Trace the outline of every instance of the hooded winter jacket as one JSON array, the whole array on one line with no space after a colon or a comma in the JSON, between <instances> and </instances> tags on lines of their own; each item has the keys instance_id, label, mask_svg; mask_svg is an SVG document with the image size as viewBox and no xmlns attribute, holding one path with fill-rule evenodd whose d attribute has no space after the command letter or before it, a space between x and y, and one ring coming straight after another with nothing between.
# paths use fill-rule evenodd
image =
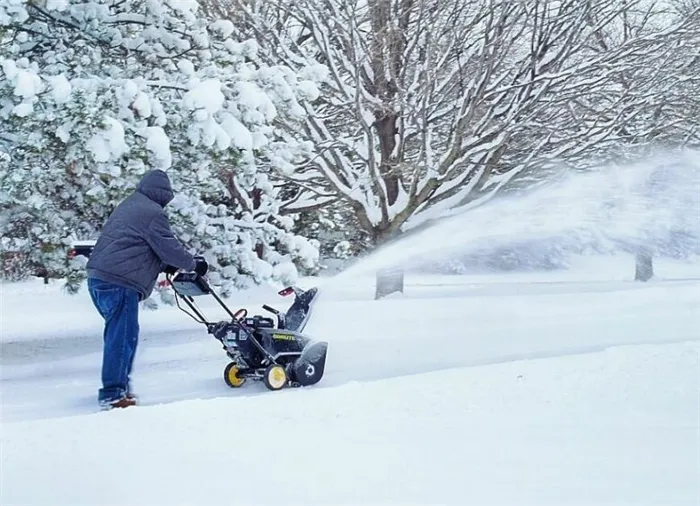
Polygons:
<instances>
[{"instance_id":1,"label":"hooded winter jacket","mask_svg":"<svg viewBox=\"0 0 700 506\"><path fill-rule=\"evenodd\" d=\"M169 178L166 173L160 170L153 170L144 175L134 192L118 205L106 222L91 254L86 267L88 276L138 291L142 300L148 298L152 292L159 274L168 265L191 271L196 267L194 258L175 237L163 209L174 197Z\"/></svg>"}]
</instances>

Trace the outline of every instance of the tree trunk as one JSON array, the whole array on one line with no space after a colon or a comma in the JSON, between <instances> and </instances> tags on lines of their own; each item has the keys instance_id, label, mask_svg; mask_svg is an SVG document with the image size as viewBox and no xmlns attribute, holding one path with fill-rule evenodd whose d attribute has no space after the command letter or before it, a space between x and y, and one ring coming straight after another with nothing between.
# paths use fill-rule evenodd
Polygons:
<instances>
[{"instance_id":1,"label":"tree trunk","mask_svg":"<svg viewBox=\"0 0 700 506\"><path fill-rule=\"evenodd\" d=\"M392 155L396 146L397 122L397 118L396 114L389 114L378 120L376 124L380 143L381 161L380 166L380 170L386 186L387 202L389 206L394 204L397 200L399 187L399 175L392 165L393 165Z\"/></svg>"}]
</instances>

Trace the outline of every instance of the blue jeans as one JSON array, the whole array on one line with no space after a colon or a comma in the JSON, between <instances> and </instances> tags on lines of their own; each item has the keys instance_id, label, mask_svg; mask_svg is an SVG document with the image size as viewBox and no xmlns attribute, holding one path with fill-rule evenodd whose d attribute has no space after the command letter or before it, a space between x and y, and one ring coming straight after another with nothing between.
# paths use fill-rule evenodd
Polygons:
<instances>
[{"instance_id":1,"label":"blue jeans","mask_svg":"<svg viewBox=\"0 0 700 506\"><path fill-rule=\"evenodd\" d=\"M132 368L138 341L139 332L138 313L139 295L137 291L122 287L118 285L93 278L88 278L88 287L93 303L105 322L103 337L104 341L102 371L101 375L102 387L98 393L98 400L101 405L106 405L120 399L130 392L129 387L129 379Z\"/></svg>"}]
</instances>

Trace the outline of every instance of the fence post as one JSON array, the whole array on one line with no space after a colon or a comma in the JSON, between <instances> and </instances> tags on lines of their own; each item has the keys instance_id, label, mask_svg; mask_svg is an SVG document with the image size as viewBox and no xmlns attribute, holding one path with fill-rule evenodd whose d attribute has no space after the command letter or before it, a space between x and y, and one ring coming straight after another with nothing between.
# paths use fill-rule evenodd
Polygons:
<instances>
[{"instance_id":1,"label":"fence post","mask_svg":"<svg viewBox=\"0 0 700 506\"><path fill-rule=\"evenodd\" d=\"M654 276L653 263L653 258L650 250L646 248L640 248L637 252L635 258L635 281L640 281L645 282L649 280Z\"/></svg>"}]
</instances>

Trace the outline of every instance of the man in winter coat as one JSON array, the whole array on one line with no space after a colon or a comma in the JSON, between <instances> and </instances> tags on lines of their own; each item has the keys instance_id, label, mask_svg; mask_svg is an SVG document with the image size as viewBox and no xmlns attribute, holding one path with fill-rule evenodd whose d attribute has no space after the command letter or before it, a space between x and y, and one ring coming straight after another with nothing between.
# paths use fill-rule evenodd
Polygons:
<instances>
[{"instance_id":1,"label":"man in winter coat","mask_svg":"<svg viewBox=\"0 0 700 506\"><path fill-rule=\"evenodd\" d=\"M159 169L146 173L134 192L118 205L106 222L87 263L88 286L92 301L105 322L103 337L104 343L101 379L102 387L98 393L99 405L106 409L133 406L137 401L130 389L129 380L139 336L138 310L139 302L149 297L153 290L160 272L181 269L206 274L208 267L206 261L189 253L175 237L163 209L174 197L168 175Z\"/></svg>"}]
</instances>

